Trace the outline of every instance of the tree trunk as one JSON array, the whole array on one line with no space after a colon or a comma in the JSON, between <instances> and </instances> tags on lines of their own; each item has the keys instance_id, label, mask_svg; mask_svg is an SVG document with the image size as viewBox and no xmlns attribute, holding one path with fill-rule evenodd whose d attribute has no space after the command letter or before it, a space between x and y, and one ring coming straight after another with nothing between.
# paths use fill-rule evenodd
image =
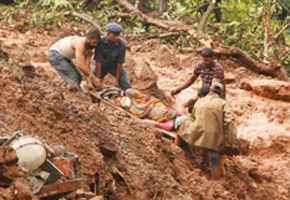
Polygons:
<instances>
[{"instance_id":1,"label":"tree trunk","mask_svg":"<svg viewBox=\"0 0 290 200\"><path fill-rule=\"evenodd\" d=\"M211 1L206 11L203 15L199 25L199 29L198 27L199 32L203 33L205 30L205 28L207 24L208 19L210 15L214 9L215 8L216 0L211 0Z\"/></svg>"},{"instance_id":2,"label":"tree trunk","mask_svg":"<svg viewBox=\"0 0 290 200\"><path fill-rule=\"evenodd\" d=\"M270 21L271 15L271 11L270 0L265 0L264 5L264 14L263 18L264 28L264 53L263 51L264 61L266 61L268 59L269 55L269 50L270 44L272 37L271 30L270 25L271 27Z\"/></svg>"},{"instance_id":3,"label":"tree trunk","mask_svg":"<svg viewBox=\"0 0 290 200\"><path fill-rule=\"evenodd\" d=\"M137 8L138 6L138 9L144 13L148 13L151 11L147 8L150 7L148 5L148 1L146 0L140 0L138 3Z\"/></svg>"},{"instance_id":4,"label":"tree trunk","mask_svg":"<svg viewBox=\"0 0 290 200\"><path fill-rule=\"evenodd\" d=\"M161 15L165 12L167 11L168 7L168 0L159 0L159 11Z\"/></svg>"}]
</instances>

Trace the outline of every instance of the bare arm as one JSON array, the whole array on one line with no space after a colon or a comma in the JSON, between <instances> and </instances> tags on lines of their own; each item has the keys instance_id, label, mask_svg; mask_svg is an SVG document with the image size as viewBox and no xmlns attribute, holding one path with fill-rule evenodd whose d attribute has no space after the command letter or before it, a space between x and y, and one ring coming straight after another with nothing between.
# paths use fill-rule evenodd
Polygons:
<instances>
[{"instance_id":1,"label":"bare arm","mask_svg":"<svg viewBox=\"0 0 290 200\"><path fill-rule=\"evenodd\" d=\"M122 67L122 64L117 64L116 69L116 77L118 84L120 80L121 69Z\"/></svg>"},{"instance_id":2,"label":"bare arm","mask_svg":"<svg viewBox=\"0 0 290 200\"><path fill-rule=\"evenodd\" d=\"M86 76L90 76L91 72L90 67L92 53L90 51L89 55L85 55L84 52L84 46L83 42L80 42L76 44L75 49L75 63L79 70Z\"/></svg>"},{"instance_id":3,"label":"bare arm","mask_svg":"<svg viewBox=\"0 0 290 200\"><path fill-rule=\"evenodd\" d=\"M96 62L96 74L95 74L97 78L101 79L101 67L102 67L100 62Z\"/></svg>"},{"instance_id":4,"label":"bare arm","mask_svg":"<svg viewBox=\"0 0 290 200\"><path fill-rule=\"evenodd\" d=\"M195 74L193 74L191 78L183 85L180 87L176 89L175 89L174 93L177 94L181 92L183 90L187 88L193 84L197 78L198 76Z\"/></svg>"}]
</instances>

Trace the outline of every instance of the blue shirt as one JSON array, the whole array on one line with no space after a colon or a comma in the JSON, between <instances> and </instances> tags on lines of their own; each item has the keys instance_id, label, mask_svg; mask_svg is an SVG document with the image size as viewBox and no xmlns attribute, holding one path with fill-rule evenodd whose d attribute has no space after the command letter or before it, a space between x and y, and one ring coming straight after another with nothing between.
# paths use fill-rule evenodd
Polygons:
<instances>
[{"instance_id":1,"label":"blue shirt","mask_svg":"<svg viewBox=\"0 0 290 200\"><path fill-rule=\"evenodd\" d=\"M103 38L102 38L98 46L95 50L95 53L94 58L96 62L97 63L101 63L102 70L109 71L114 72L116 69L117 64L123 64L125 60L126 48L126 42L122 39L121 38L118 42L114 43L109 42L107 38L105 37Z\"/></svg>"}]
</instances>

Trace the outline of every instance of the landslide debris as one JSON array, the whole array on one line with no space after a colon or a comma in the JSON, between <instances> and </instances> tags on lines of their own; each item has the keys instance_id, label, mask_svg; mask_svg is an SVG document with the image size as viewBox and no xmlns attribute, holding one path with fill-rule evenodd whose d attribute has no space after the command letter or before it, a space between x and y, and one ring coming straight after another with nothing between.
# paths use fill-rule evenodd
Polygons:
<instances>
[{"instance_id":1,"label":"landslide debris","mask_svg":"<svg viewBox=\"0 0 290 200\"><path fill-rule=\"evenodd\" d=\"M211 181L198 167L197 163L187 158L181 149L177 147L169 140L161 137L157 130L130 118L127 114L104 105L94 104L88 97L81 93L69 91L57 76L52 76L48 70L36 70L34 76L27 76L21 67L4 62L0 64L0 86L2 90L0 94L0 122L13 130L22 129L39 137L44 141L50 144L64 144L66 148L80 156L80 160L83 166L84 175L99 179L99 192L106 199L116 199L127 200L134 199L143 200L152 199L159 200L164 199L168 200L213 199L261 199L265 200L280 199L289 199L289 193L285 192L290 185L286 182L281 184L282 177L276 182L275 172L286 172L288 162L282 163L285 169L265 170L269 166L264 159L273 159L278 156L282 156L282 152L277 152L263 156L254 155L233 157L226 161L226 175L224 179L217 181ZM160 78L160 84L164 89L177 85L173 81L180 83L185 77L179 75L188 71L179 66L178 70L172 65L169 70L162 69L156 70ZM31 31L28 38L42 34L44 42L38 41L36 46L44 51L54 37ZM151 50L146 52L139 52L134 55L140 59L144 56L151 58L156 52ZM16 48L8 51L13 59L18 62L19 55ZM29 48L26 60L32 60L35 55ZM233 98L239 98L235 88L230 88L234 94ZM15 29L11 37L16 37L20 34ZM278 182L282 190L276 190ZM173 80L176 75L183 78ZM1 128L1 134L5 134L5 129ZM181 58L192 60L191 56Z\"/></svg>"}]
</instances>

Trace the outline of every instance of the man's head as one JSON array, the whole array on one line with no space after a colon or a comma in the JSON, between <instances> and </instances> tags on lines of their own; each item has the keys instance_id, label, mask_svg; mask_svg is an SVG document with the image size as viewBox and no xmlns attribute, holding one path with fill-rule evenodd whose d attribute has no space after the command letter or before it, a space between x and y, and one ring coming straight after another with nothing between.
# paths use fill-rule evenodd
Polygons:
<instances>
[{"instance_id":1,"label":"man's head","mask_svg":"<svg viewBox=\"0 0 290 200\"><path fill-rule=\"evenodd\" d=\"M224 89L224 85L221 83L214 83L211 88L211 90L212 92L218 94L221 98L223 95L225 90Z\"/></svg>"},{"instance_id":2,"label":"man's head","mask_svg":"<svg viewBox=\"0 0 290 200\"><path fill-rule=\"evenodd\" d=\"M112 43L116 43L119 39L120 35L122 31L123 30L121 25L117 23L113 22L112 22L107 25L107 39Z\"/></svg>"},{"instance_id":3,"label":"man's head","mask_svg":"<svg viewBox=\"0 0 290 200\"><path fill-rule=\"evenodd\" d=\"M214 53L212 49L210 48L203 48L200 53L203 59L203 62L206 67L212 67L214 63Z\"/></svg>"},{"instance_id":4,"label":"man's head","mask_svg":"<svg viewBox=\"0 0 290 200\"><path fill-rule=\"evenodd\" d=\"M98 44L101 39L101 32L100 34L99 30L93 30L89 32L86 36L86 47L90 48L94 48L97 47Z\"/></svg>"}]
</instances>

